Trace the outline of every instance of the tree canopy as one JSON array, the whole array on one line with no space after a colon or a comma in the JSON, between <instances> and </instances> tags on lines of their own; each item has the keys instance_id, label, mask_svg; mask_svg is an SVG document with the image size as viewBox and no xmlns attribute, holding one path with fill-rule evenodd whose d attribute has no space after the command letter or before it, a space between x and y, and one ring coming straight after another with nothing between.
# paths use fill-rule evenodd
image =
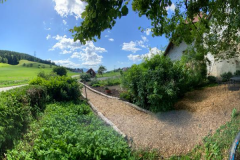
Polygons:
<instances>
[{"instance_id":1,"label":"tree canopy","mask_svg":"<svg viewBox=\"0 0 240 160\"><path fill-rule=\"evenodd\" d=\"M152 36L165 36L176 45L177 45L184 41L188 44L194 44L192 48L189 49L189 53L195 52L194 53L203 60L205 55L209 52L219 58L229 58L238 56L239 51L237 46L240 40L239 34L240 20L240 2L237 0L179 0L175 5L175 10L172 12L166 9L172 5L172 0L132 0L132 5L128 4L130 0L97 0L99 1L91 0L82 0L88 3L85 10L82 14L83 21L82 21L80 26L76 26L70 30L74 35L74 41L79 40L83 44L91 40L95 41L101 38L101 32L107 29L113 29L117 19L127 15L128 13L128 8L130 7L141 16L146 16L151 22L151 26Z\"/></svg>"},{"instance_id":2,"label":"tree canopy","mask_svg":"<svg viewBox=\"0 0 240 160\"><path fill-rule=\"evenodd\" d=\"M105 70L106 72L106 67L102 65L101 64L98 70L98 74L102 75L104 72Z\"/></svg>"}]
</instances>

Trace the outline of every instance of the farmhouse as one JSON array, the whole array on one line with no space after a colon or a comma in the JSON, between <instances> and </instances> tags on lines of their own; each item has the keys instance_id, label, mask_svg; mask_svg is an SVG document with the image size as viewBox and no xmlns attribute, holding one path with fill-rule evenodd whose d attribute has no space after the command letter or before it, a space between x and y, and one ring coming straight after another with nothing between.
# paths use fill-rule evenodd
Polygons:
<instances>
[{"instance_id":1,"label":"farmhouse","mask_svg":"<svg viewBox=\"0 0 240 160\"><path fill-rule=\"evenodd\" d=\"M85 73L87 73L91 75L91 77L95 77L96 75L95 71L91 68Z\"/></svg>"},{"instance_id":2,"label":"farmhouse","mask_svg":"<svg viewBox=\"0 0 240 160\"><path fill-rule=\"evenodd\" d=\"M240 57L223 60L216 60L212 54L210 53L209 52L206 56L210 63L207 63L207 72L208 76L214 76L220 78L222 73L228 72L232 72L233 74L238 70L240 70ZM180 60L183 54L189 46L187 43L183 42L181 43L177 46L175 45L171 42L170 41L164 53L165 56L169 56L172 61L179 60ZM195 17L193 21L193 23L195 23L199 21L198 17ZM211 18L211 16L208 17Z\"/></svg>"},{"instance_id":3,"label":"farmhouse","mask_svg":"<svg viewBox=\"0 0 240 160\"><path fill-rule=\"evenodd\" d=\"M213 55L209 53L207 54L207 58L210 62L211 63L207 63L207 72L208 76L214 76L219 78L221 74L231 71L233 74L238 70L240 70L240 58L235 58L224 60L222 60L216 61ZM178 46L175 45L171 42L170 42L167 47L164 53L165 56L169 56L172 61L179 60L181 59L181 57L188 46L189 45L184 42L183 42Z\"/></svg>"}]
</instances>

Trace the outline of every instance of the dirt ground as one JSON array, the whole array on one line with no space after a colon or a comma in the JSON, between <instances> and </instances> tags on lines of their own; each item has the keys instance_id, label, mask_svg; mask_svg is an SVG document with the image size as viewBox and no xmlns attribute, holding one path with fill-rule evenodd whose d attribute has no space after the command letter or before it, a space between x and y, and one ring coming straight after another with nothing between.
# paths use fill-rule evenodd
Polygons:
<instances>
[{"instance_id":1,"label":"dirt ground","mask_svg":"<svg viewBox=\"0 0 240 160\"><path fill-rule=\"evenodd\" d=\"M87 83L87 85L95 90L96 90L105 94L107 94L105 90L106 87L110 89L111 91L110 95L109 93L108 95L120 98L120 94L123 90L120 86L120 85L111 86L97 87L91 87L89 84L91 83Z\"/></svg>"},{"instance_id":2,"label":"dirt ground","mask_svg":"<svg viewBox=\"0 0 240 160\"><path fill-rule=\"evenodd\" d=\"M212 134L222 125L231 119L231 113L234 107L240 112L240 91L229 91L225 85L212 87L187 93L183 99L176 103L175 108L178 110L151 115L141 112L116 99L110 99L95 93L89 90L87 90L88 97L91 102L102 114L110 120L124 133L125 133L132 142L133 147L144 149L146 148L151 149L157 149L164 157L168 157L172 155L177 155L184 154L192 150L194 146L202 142L203 137Z\"/></svg>"}]
</instances>

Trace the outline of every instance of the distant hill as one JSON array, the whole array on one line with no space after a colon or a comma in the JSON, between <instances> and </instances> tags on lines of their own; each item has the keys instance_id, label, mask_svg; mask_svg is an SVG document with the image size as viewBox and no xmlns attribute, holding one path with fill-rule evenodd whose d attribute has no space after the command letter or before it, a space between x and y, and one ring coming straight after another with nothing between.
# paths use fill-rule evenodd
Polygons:
<instances>
[{"instance_id":1,"label":"distant hill","mask_svg":"<svg viewBox=\"0 0 240 160\"><path fill-rule=\"evenodd\" d=\"M33 56L23 53L15 52L14 51L0 50L0 63L4 63L14 65L18 65L20 60L26 60L30 61L37 62L45 64L50 64L55 65L55 63L50 61L51 60L43 60L39 58L37 58Z\"/></svg>"}]
</instances>

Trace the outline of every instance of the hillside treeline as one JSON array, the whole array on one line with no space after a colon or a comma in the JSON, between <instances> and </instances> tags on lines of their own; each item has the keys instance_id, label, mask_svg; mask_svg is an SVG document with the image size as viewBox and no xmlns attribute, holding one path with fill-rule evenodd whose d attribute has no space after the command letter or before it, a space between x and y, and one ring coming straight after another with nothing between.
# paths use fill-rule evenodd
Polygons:
<instances>
[{"instance_id":1,"label":"hillside treeline","mask_svg":"<svg viewBox=\"0 0 240 160\"><path fill-rule=\"evenodd\" d=\"M55 65L55 63L50 61L51 60L43 60L27 54L23 53L16 52L12 51L0 50L0 63L5 63L13 65L15 65L19 64L19 61L23 59L26 60L33 61L46 64L51 64Z\"/></svg>"}]
</instances>

